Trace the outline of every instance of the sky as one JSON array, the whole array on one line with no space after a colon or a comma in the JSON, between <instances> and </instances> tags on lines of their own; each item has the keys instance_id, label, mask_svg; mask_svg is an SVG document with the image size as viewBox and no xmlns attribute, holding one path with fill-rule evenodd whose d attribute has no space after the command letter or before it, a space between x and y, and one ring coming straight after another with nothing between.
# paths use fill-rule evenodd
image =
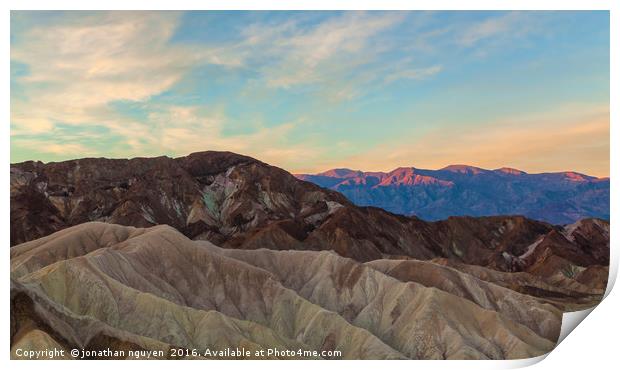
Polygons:
<instances>
[{"instance_id":1,"label":"sky","mask_svg":"<svg viewBox=\"0 0 620 370\"><path fill-rule=\"evenodd\" d=\"M485 168L514 167L532 173L570 170L597 176L609 176L609 13L605 11L549 12L444 11L338 12L331 11L273 12L212 11L188 12L51 12L11 11L11 163L37 159L45 162L87 157L131 158L165 155L175 157L206 150L223 150L248 155L295 173L313 173L341 167L383 172L402 166L436 169L452 164L467 164Z\"/></svg>"}]
</instances>

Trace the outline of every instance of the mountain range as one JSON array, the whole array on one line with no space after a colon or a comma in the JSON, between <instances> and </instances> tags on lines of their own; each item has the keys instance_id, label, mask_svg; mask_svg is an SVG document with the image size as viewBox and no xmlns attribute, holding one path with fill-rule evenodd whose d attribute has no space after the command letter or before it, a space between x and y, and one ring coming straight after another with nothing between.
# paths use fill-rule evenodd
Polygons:
<instances>
[{"instance_id":1,"label":"mountain range","mask_svg":"<svg viewBox=\"0 0 620 370\"><path fill-rule=\"evenodd\" d=\"M297 174L298 178L341 193L357 205L379 207L397 214L414 215L426 220L438 220L453 216L521 215L531 218L556 224L568 224L583 218L594 217L608 220L610 213L610 178L598 178L574 172L564 172L531 174L512 168L490 170L464 165L452 165L438 170L430 170L411 167L401 167L389 172L368 172L346 169L334 169L318 174Z\"/></svg>"},{"instance_id":2,"label":"mountain range","mask_svg":"<svg viewBox=\"0 0 620 370\"><path fill-rule=\"evenodd\" d=\"M340 193L299 179L283 170L249 157L227 152L201 152L178 158L165 157L124 159L87 158L55 163L29 162L11 164L11 355L17 348L160 349L170 359L177 349L227 348L301 350L294 358L403 359L486 359L523 358L541 355L553 349L559 335L563 312L591 307L601 300L607 283L609 256L609 222L596 218L584 218L568 225L556 225L519 216L503 215L480 217L458 216L430 222L414 216L397 215L378 207L359 207ZM200 353L184 357L206 358Z\"/></svg>"}]
</instances>

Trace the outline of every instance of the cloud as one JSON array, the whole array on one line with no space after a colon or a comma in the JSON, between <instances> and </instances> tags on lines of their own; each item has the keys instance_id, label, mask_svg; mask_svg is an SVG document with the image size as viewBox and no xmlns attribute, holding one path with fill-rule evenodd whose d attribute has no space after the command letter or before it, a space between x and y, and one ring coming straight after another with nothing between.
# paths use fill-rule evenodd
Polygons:
<instances>
[{"instance_id":1,"label":"cloud","mask_svg":"<svg viewBox=\"0 0 620 370\"><path fill-rule=\"evenodd\" d=\"M26 140L19 139L12 141L12 145L16 145L23 149L27 149L33 151L50 154L63 156L78 157L91 156L97 154L94 150L82 144L76 143L58 143L50 142L49 140L33 138L29 138Z\"/></svg>"},{"instance_id":2,"label":"cloud","mask_svg":"<svg viewBox=\"0 0 620 370\"><path fill-rule=\"evenodd\" d=\"M518 22L519 17L518 13L513 12L497 17L492 17L469 26L460 34L459 41L460 44L466 46L471 46L480 41L506 32L512 29L514 25Z\"/></svg>"},{"instance_id":3,"label":"cloud","mask_svg":"<svg viewBox=\"0 0 620 370\"><path fill-rule=\"evenodd\" d=\"M12 76L16 87L11 100L11 148L21 152L48 153L54 158L69 158L90 155L105 155L109 156L182 155L207 149L235 151L256 156L276 164L286 165L315 155L317 150L308 143L289 145L288 136L295 125L286 123L270 127L260 126L250 134L228 136L223 134L227 120L222 111L203 106L183 106L151 101L151 97L167 91L200 64L216 64L234 68L242 66L252 54L251 45L271 41L269 34L252 34L239 42L217 47L169 43L180 22L180 14L175 12L105 12L75 13L70 12L53 21L38 23L13 35L10 58L15 64L27 66L27 72ZM118 112L111 103L119 101L140 102L146 117L134 117ZM106 132L104 145L97 141L97 130ZM279 34L291 25L290 21L272 31ZM322 57L328 57L328 49L323 49ZM342 29L339 38L347 38ZM69 128L60 131L59 124ZM286 40L294 44L296 38Z\"/></svg>"},{"instance_id":4,"label":"cloud","mask_svg":"<svg viewBox=\"0 0 620 370\"><path fill-rule=\"evenodd\" d=\"M18 88L27 99L11 99L11 119L16 131L46 132L56 123L81 124L100 120L108 103L120 100L143 101L170 88L193 67L203 63L238 65L237 59L224 60L212 50L205 49L199 50L187 46L172 45L168 42L177 26L179 14L175 12L113 12L77 13L69 12L61 22L36 26L16 36L11 46L11 60L28 65L28 73L15 79Z\"/></svg>"},{"instance_id":5,"label":"cloud","mask_svg":"<svg viewBox=\"0 0 620 370\"><path fill-rule=\"evenodd\" d=\"M498 47L516 47L516 39L525 39L529 36L534 35L538 37L544 36L549 31L549 27L542 27L545 23L549 22L548 15L551 13L545 12L527 12L513 11L491 16L478 22L469 22L463 25L455 26L452 31L455 37L456 44L461 47L468 48L475 48L483 46L478 52L485 55Z\"/></svg>"},{"instance_id":6,"label":"cloud","mask_svg":"<svg viewBox=\"0 0 620 370\"><path fill-rule=\"evenodd\" d=\"M387 53L393 53L404 46L389 41L390 37L387 33L402 25L410 14L406 12L346 12L340 15L331 17L312 27L306 26L302 19L292 19L282 24L250 24L243 33L247 38L235 48L243 55L250 55L248 48L262 56L264 63L258 62L256 67L259 72L259 85L277 89L289 90L297 87L314 86L327 101L339 102L358 98L371 89L372 85L381 82L390 83L400 79L418 79L432 76L442 69L438 66L423 68L417 67L409 57L392 56L388 65L380 59ZM393 74L389 79L383 79L386 72Z\"/></svg>"},{"instance_id":7,"label":"cloud","mask_svg":"<svg viewBox=\"0 0 620 370\"><path fill-rule=\"evenodd\" d=\"M280 60L272 67L265 69L267 84L274 87L289 87L299 84L314 83L322 81L343 72L343 68L348 68L372 57L372 55L381 52L381 48L375 43L371 43L372 39L380 33L396 25L405 19L403 13L389 12L380 15L356 12L348 12L343 15L326 21L313 28L302 30L297 30L287 35L282 35L271 42L274 47L272 51ZM348 58L349 63L341 63Z\"/></svg>"},{"instance_id":8,"label":"cloud","mask_svg":"<svg viewBox=\"0 0 620 370\"><path fill-rule=\"evenodd\" d=\"M156 148L157 151L177 156L207 149L212 150L232 151L256 157L269 163L285 167L294 166L311 159L318 155L320 145L311 139L292 145L289 135L296 126L296 122L289 122L271 127L257 125L256 129L251 133L228 136L223 134L226 121L225 117L205 111L202 107L187 107L171 106L148 115L148 122L153 129L133 150L138 153L148 152L150 148Z\"/></svg>"},{"instance_id":9,"label":"cloud","mask_svg":"<svg viewBox=\"0 0 620 370\"><path fill-rule=\"evenodd\" d=\"M50 132L57 123L80 125L105 125L123 136L140 131L140 124L121 121L109 105L116 101L145 101L170 89L197 66L205 64L216 64L234 68L253 68L252 63L259 58L260 87L287 88L307 84L318 84L324 88L321 93L331 101L351 100L359 96L370 81L371 71L353 72L355 68L371 63L382 50L381 45L376 39L379 34L402 22L407 14L400 12L368 13L364 12L346 12L309 27L296 17L275 24L261 23L250 24L241 31L239 40L216 46L169 42L182 19L179 12L141 12L69 12L58 14L44 22L30 22L29 27L15 27L11 47L11 59L14 64L26 66L28 73L12 75L15 90L11 100L11 135L28 135ZM13 14L22 22L34 13L18 12Z\"/></svg>"},{"instance_id":10,"label":"cloud","mask_svg":"<svg viewBox=\"0 0 620 370\"><path fill-rule=\"evenodd\" d=\"M417 80L423 79L434 75L438 73L442 70L442 66L438 65L422 68L402 69L404 70L395 71L386 75L384 79L385 82L388 83L398 80L404 80L408 79Z\"/></svg>"},{"instance_id":11,"label":"cloud","mask_svg":"<svg viewBox=\"0 0 620 370\"><path fill-rule=\"evenodd\" d=\"M170 42L182 19L179 12L67 12L50 17L45 15L46 22L32 21L25 27L12 27L11 59L14 65L27 66L27 73L12 75L11 135L35 134L49 132L58 123L79 125L90 124L106 125L120 133L127 131L124 122L113 121L114 113L109 104L116 101L145 101L172 88L197 66L211 64L258 71L258 82L248 87L283 89L312 84L319 87L320 95L334 102L356 99L382 78L383 66L376 61L379 55L390 49L381 34L402 23L408 17L406 12L345 12L309 26L302 17L291 17L284 22L250 24L242 29L238 39L219 46ZM403 71L394 71L388 82L401 78L414 79L432 75L440 70L436 67L418 68L410 64L400 67ZM38 13L16 12L17 24Z\"/></svg>"}]
</instances>

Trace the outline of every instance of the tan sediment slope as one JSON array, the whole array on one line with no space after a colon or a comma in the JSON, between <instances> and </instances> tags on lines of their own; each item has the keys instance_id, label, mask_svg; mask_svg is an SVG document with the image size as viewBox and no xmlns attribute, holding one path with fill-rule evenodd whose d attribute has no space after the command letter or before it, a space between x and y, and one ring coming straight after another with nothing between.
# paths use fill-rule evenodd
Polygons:
<instances>
[{"instance_id":1,"label":"tan sediment slope","mask_svg":"<svg viewBox=\"0 0 620 370\"><path fill-rule=\"evenodd\" d=\"M404 282L392 278L369 266L338 256L334 252L281 251L261 250L253 251L225 249L210 247L214 250L273 272L287 286L311 301L338 313L354 324L366 328L386 342L409 356L428 358L455 357L474 358L482 355L491 358L501 357L501 348L506 345L513 346L508 352L524 350L528 345L542 344L544 340L539 342L530 335L532 330L537 336L553 341L557 340L560 311L549 305L543 304L532 298L490 284L466 287L471 290L479 289L489 295L496 290L503 290L507 297L498 295L498 302L504 300L509 302L504 306L480 305L454 294L428 287L414 281ZM459 280L439 269L428 271L451 284ZM499 336L505 339L500 345L495 341ZM521 307L513 301L521 299ZM478 284L472 277L471 283Z\"/></svg>"},{"instance_id":2,"label":"tan sediment slope","mask_svg":"<svg viewBox=\"0 0 620 370\"><path fill-rule=\"evenodd\" d=\"M54 345L94 349L102 347L160 349L169 354L169 348L206 349L244 348L251 351L270 348L297 350L340 350L343 358L356 359L439 358L521 358L541 355L552 349L559 333L562 312L545 302L457 272L446 272L446 268L429 269L428 274L437 274L464 286L457 291L426 286L424 281L402 281L385 273L379 266L368 265L324 251L227 250L203 241L192 241L168 225L143 229L100 223L86 223L11 248L11 345L41 348ZM478 292L475 300L459 291Z\"/></svg>"},{"instance_id":3,"label":"tan sediment slope","mask_svg":"<svg viewBox=\"0 0 620 370\"><path fill-rule=\"evenodd\" d=\"M468 299L486 308L499 308L521 314L523 318L529 321L533 320L535 316L522 305L526 302L545 302L554 306L565 312L585 309L596 305L602 298L604 290L599 288L593 288L581 283L579 279L586 280L590 277L585 274L590 274L596 276L591 280L602 281L606 278L607 267L597 266L590 266L574 279L569 278L559 273L548 278L521 272L510 273L493 270L485 267L461 264L444 259L437 259L429 261L407 260L380 260L372 261L365 264L402 281L415 281L427 286L434 287Z\"/></svg>"}]
</instances>

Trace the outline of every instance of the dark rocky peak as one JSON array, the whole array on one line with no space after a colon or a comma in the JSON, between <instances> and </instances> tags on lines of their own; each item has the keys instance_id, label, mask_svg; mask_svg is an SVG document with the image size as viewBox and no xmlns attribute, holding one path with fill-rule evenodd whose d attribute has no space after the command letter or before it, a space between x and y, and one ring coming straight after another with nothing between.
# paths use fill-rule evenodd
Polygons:
<instances>
[{"instance_id":1,"label":"dark rocky peak","mask_svg":"<svg viewBox=\"0 0 620 370\"><path fill-rule=\"evenodd\" d=\"M263 163L250 157L230 152L210 151L203 151L190 154L188 156L176 158L175 161L191 175L195 177L200 177L217 174L223 172L232 167L243 164L256 163Z\"/></svg>"}]
</instances>

